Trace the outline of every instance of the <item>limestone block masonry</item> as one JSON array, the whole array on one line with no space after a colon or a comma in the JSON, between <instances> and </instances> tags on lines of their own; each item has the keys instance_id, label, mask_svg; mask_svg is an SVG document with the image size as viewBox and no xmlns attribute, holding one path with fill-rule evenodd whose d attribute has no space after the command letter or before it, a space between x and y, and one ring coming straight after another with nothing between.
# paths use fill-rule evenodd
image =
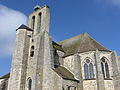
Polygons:
<instances>
[{"instance_id":1,"label":"limestone block masonry","mask_svg":"<svg viewBox=\"0 0 120 90\"><path fill-rule=\"evenodd\" d=\"M28 26L24 25L22 25L17 29L16 30L16 37L13 55L12 59L11 72L6 75L2 77L0 77L0 90L120 90L120 58L115 51L111 51L107 49L100 44L96 41L89 35L86 33L81 34L77 36L71 38L57 43L54 41L52 39L49 32L50 22L50 12L49 7L45 5L45 6L41 7L37 5L34 9L34 12L29 15L28 20Z\"/></svg>"}]
</instances>

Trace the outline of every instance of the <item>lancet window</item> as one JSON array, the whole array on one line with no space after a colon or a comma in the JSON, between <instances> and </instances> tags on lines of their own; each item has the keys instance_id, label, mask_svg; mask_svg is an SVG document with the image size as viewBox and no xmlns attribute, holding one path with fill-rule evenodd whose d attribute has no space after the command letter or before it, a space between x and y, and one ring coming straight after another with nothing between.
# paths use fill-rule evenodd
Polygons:
<instances>
[{"instance_id":1,"label":"lancet window","mask_svg":"<svg viewBox=\"0 0 120 90\"><path fill-rule=\"evenodd\" d=\"M30 77L28 80L28 90L33 90L31 89L32 87L32 79Z\"/></svg>"},{"instance_id":2,"label":"lancet window","mask_svg":"<svg viewBox=\"0 0 120 90\"><path fill-rule=\"evenodd\" d=\"M40 11L39 16L39 25L41 28L42 18L42 13Z\"/></svg>"},{"instance_id":3,"label":"lancet window","mask_svg":"<svg viewBox=\"0 0 120 90\"><path fill-rule=\"evenodd\" d=\"M85 79L94 79L94 68L93 64L90 59L86 59L85 63L84 64L84 73Z\"/></svg>"},{"instance_id":4,"label":"lancet window","mask_svg":"<svg viewBox=\"0 0 120 90\"><path fill-rule=\"evenodd\" d=\"M34 29L35 25L35 16L33 16L32 19L32 29Z\"/></svg>"},{"instance_id":5,"label":"lancet window","mask_svg":"<svg viewBox=\"0 0 120 90\"><path fill-rule=\"evenodd\" d=\"M104 56L101 60L101 64L103 75L104 79L109 79L110 78L109 71L109 67L107 61L105 57Z\"/></svg>"}]
</instances>

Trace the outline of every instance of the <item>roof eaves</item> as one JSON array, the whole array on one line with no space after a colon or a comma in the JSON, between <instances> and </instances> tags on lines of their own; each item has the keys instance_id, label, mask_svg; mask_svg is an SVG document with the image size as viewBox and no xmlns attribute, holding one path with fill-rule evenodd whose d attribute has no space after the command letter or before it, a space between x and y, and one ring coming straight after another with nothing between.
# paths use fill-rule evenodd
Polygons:
<instances>
[{"instance_id":1,"label":"roof eaves","mask_svg":"<svg viewBox=\"0 0 120 90\"><path fill-rule=\"evenodd\" d=\"M81 81L74 79L62 78L66 80L76 81L78 83Z\"/></svg>"},{"instance_id":2,"label":"roof eaves","mask_svg":"<svg viewBox=\"0 0 120 90\"><path fill-rule=\"evenodd\" d=\"M19 29L25 29L29 31L33 31L33 29L32 29L27 26L23 24L18 28L17 27L16 31Z\"/></svg>"},{"instance_id":3,"label":"roof eaves","mask_svg":"<svg viewBox=\"0 0 120 90\"><path fill-rule=\"evenodd\" d=\"M10 74L11 73L9 73L1 77L0 78L0 79L4 79L9 78Z\"/></svg>"}]
</instances>

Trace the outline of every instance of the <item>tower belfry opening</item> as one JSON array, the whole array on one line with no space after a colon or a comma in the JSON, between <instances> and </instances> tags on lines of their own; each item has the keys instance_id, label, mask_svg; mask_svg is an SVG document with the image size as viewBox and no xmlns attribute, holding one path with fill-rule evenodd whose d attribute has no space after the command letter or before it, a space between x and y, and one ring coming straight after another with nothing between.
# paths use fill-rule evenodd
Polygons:
<instances>
[{"instance_id":1,"label":"tower belfry opening","mask_svg":"<svg viewBox=\"0 0 120 90\"><path fill-rule=\"evenodd\" d=\"M34 12L33 13L29 15L28 23L29 27L33 29L34 31L34 35L38 33L40 33L40 31L44 31L44 30L48 32L49 32L49 27L50 15L48 6L40 7L38 4L36 7L35 5Z\"/></svg>"}]
</instances>

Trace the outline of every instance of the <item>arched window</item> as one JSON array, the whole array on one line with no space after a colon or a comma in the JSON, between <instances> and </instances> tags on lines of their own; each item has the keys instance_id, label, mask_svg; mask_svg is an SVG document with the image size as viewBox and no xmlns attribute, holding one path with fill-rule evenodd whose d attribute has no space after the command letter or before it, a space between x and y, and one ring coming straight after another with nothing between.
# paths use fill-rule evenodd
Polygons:
<instances>
[{"instance_id":1,"label":"arched window","mask_svg":"<svg viewBox=\"0 0 120 90\"><path fill-rule=\"evenodd\" d=\"M40 11L39 16L39 26L41 26L42 20L42 13Z\"/></svg>"},{"instance_id":2,"label":"arched window","mask_svg":"<svg viewBox=\"0 0 120 90\"><path fill-rule=\"evenodd\" d=\"M32 19L32 29L34 29L35 25L35 16L33 16Z\"/></svg>"},{"instance_id":3,"label":"arched window","mask_svg":"<svg viewBox=\"0 0 120 90\"><path fill-rule=\"evenodd\" d=\"M103 75L104 79L109 79L110 78L109 73L109 67L107 61L105 57L104 56L101 60L101 64Z\"/></svg>"},{"instance_id":4,"label":"arched window","mask_svg":"<svg viewBox=\"0 0 120 90\"><path fill-rule=\"evenodd\" d=\"M94 67L92 63L90 63L89 66L90 78L94 78Z\"/></svg>"},{"instance_id":5,"label":"arched window","mask_svg":"<svg viewBox=\"0 0 120 90\"><path fill-rule=\"evenodd\" d=\"M88 79L89 77L88 65L86 64L84 64L84 67L85 79Z\"/></svg>"},{"instance_id":6,"label":"arched window","mask_svg":"<svg viewBox=\"0 0 120 90\"><path fill-rule=\"evenodd\" d=\"M32 79L30 77L28 80L28 90L33 90L31 89L32 87Z\"/></svg>"},{"instance_id":7,"label":"arched window","mask_svg":"<svg viewBox=\"0 0 120 90\"><path fill-rule=\"evenodd\" d=\"M85 79L94 79L94 67L92 63L88 58L85 62L84 67L84 71Z\"/></svg>"}]
</instances>

